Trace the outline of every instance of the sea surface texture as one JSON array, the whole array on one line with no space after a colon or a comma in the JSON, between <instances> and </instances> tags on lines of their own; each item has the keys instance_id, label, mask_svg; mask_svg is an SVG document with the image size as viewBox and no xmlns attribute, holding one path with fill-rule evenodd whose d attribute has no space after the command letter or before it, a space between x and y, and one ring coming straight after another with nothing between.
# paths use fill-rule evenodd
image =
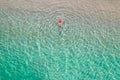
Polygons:
<instances>
[{"instance_id":1,"label":"sea surface texture","mask_svg":"<svg viewBox=\"0 0 120 80\"><path fill-rule=\"evenodd\" d=\"M120 80L120 5L120 0L94 0L96 1L90 0L60 0L62 1L56 0L50 0L54 2L52 2L45 0L24 0L26 1L20 0L10 0L8 1L4 0L0 0L0 40L0 80ZM58 19L62 19L63 23L62 28L58 27L58 22L57 24Z\"/></svg>"}]
</instances>

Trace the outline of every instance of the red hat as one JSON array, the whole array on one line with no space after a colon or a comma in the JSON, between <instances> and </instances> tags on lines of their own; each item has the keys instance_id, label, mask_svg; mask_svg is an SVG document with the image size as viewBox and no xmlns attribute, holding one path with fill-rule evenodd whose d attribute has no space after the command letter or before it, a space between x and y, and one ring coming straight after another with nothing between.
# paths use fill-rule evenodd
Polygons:
<instances>
[{"instance_id":1,"label":"red hat","mask_svg":"<svg viewBox=\"0 0 120 80\"><path fill-rule=\"evenodd\" d=\"M59 18L58 23L62 23L63 22L61 18L60 20Z\"/></svg>"}]
</instances>

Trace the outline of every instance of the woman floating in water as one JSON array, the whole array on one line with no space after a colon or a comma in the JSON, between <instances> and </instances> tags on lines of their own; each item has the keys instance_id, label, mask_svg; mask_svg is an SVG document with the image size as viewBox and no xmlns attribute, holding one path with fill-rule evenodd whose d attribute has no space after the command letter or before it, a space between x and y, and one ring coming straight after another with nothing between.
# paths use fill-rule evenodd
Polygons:
<instances>
[{"instance_id":1,"label":"woman floating in water","mask_svg":"<svg viewBox=\"0 0 120 80\"><path fill-rule=\"evenodd\" d=\"M60 19L58 21L58 26L61 27L62 27L62 23L63 21L64 20Z\"/></svg>"}]
</instances>

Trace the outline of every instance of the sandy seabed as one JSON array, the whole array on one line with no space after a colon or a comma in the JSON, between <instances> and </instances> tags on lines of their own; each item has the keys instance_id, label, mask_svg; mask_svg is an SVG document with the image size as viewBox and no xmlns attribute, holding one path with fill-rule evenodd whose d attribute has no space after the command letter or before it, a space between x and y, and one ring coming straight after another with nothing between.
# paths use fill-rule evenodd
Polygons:
<instances>
[{"instance_id":1,"label":"sandy seabed","mask_svg":"<svg viewBox=\"0 0 120 80\"><path fill-rule=\"evenodd\" d=\"M119 55L120 49L120 0L0 0L0 80L58 80L120 80L119 71L120 73L120 53ZM55 20L61 18L64 20L62 29L58 28Z\"/></svg>"}]
</instances>

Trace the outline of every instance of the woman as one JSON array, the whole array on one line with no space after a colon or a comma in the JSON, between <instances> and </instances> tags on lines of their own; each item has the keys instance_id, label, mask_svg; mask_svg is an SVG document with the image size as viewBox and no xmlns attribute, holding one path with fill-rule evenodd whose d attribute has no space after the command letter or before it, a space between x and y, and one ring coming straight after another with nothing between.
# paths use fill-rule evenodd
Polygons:
<instances>
[{"instance_id":1,"label":"woman","mask_svg":"<svg viewBox=\"0 0 120 80\"><path fill-rule=\"evenodd\" d=\"M61 27L62 27L62 23L63 21L64 20L60 19L58 21L58 26Z\"/></svg>"}]
</instances>

